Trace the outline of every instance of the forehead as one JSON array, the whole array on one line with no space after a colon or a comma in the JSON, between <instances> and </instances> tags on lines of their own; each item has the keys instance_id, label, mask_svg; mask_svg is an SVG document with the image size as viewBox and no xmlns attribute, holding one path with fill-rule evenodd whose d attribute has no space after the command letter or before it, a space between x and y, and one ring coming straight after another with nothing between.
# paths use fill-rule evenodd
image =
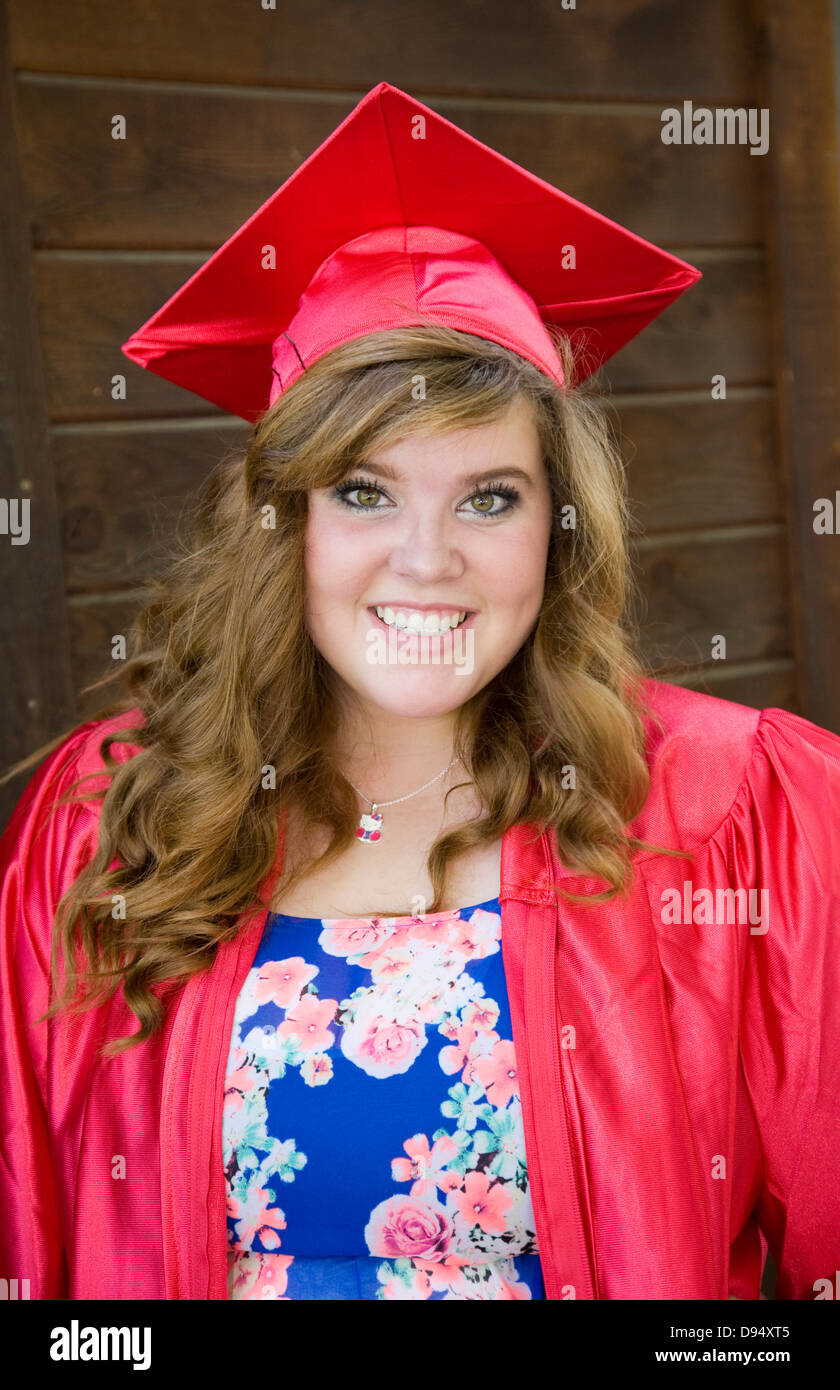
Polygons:
<instances>
[{"instance_id":1,"label":"forehead","mask_svg":"<svg viewBox=\"0 0 840 1390\"><path fill-rule=\"evenodd\" d=\"M469 470L499 470L508 467L532 474L539 465L541 456L540 441L532 406L520 395L502 415L488 421L437 431L408 432L396 440L368 450L363 458L384 477L397 482L406 468L414 469L419 463L429 467L438 466L451 475Z\"/></svg>"}]
</instances>

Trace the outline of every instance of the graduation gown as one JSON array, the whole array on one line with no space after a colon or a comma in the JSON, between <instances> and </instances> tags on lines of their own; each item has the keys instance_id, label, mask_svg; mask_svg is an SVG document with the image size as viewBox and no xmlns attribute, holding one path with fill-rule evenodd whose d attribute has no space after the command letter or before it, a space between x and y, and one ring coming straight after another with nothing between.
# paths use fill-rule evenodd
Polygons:
<instances>
[{"instance_id":1,"label":"graduation gown","mask_svg":"<svg viewBox=\"0 0 840 1390\"><path fill-rule=\"evenodd\" d=\"M767 1243L778 1268L777 1299L814 1299L840 1265L840 737L782 709L755 709L650 680L645 691L665 723L646 726L651 792L632 830L643 839L696 852L692 861L638 852L631 895L601 905L575 905L556 900L551 881L582 892L603 886L559 864L550 838L524 822L504 834L501 856L502 948L518 1067L530 1188L548 1299L757 1299ZM43 762L23 793L0 844L0 1108L0 1277L27 1280L36 1299L226 1299L226 1194L222 1160L223 1085L236 999L255 956L282 861L282 842L255 909L206 970L175 992L161 1033L111 1061L97 1055L102 1041L137 1029L121 995L87 1013L34 1023L48 1003L50 928L57 902L95 850L99 803L53 807L81 773L103 773L97 747L105 732L137 721L131 713L83 725ZM115 756L132 757L137 749L117 746ZM738 902L724 890L747 889Z\"/></svg>"}]
</instances>

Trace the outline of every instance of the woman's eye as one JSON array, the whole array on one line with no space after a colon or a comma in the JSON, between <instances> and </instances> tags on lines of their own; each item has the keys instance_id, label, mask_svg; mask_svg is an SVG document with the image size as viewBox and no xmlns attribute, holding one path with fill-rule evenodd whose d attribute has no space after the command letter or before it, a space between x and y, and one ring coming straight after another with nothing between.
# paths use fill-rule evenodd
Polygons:
<instances>
[{"instance_id":1,"label":"woman's eye","mask_svg":"<svg viewBox=\"0 0 840 1390\"><path fill-rule=\"evenodd\" d=\"M500 516L514 509L520 501L520 494L516 489L504 484L473 493L466 503L473 515L481 518ZM361 479L353 479L334 488L333 497L348 509L356 512L386 510L385 506L377 505L376 499L388 496L380 488ZM494 506L495 499L500 499L504 505Z\"/></svg>"},{"instance_id":2,"label":"woman's eye","mask_svg":"<svg viewBox=\"0 0 840 1390\"><path fill-rule=\"evenodd\" d=\"M474 493L468 500L469 504L478 503L478 507L470 507L474 515L493 518L502 516L512 511L520 502L520 494L517 489L500 483L498 486ZM504 504L500 506L493 506L497 498Z\"/></svg>"},{"instance_id":3,"label":"woman's eye","mask_svg":"<svg viewBox=\"0 0 840 1390\"><path fill-rule=\"evenodd\" d=\"M383 495L381 490L374 485L358 479L354 479L338 486L333 491L333 498L349 509L357 511L364 510L370 511L382 509L370 503L370 498ZM350 500L352 493L358 493L361 500L357 501Z\"/></svg>"},{"instance_id":4,"label":"woman's eye","mask_svg":"<svg viewBox=\"0 0 840 1390\"><path fill-rule=\"evenodd\" d=\"M469 500L471 502L478 502L482 504L480 509L482 514L488 514L492 512L494 498L499 494L488 492L474 494Z\"/></svg>"},{"instance_id":5,"label":"woman's eye","mask_svg":"<svg viewBox=\"0 0 840 1390\"><path fill-rule=\"evenodd\" d=\"M377 495L381 495L380 490L376 488L356 488L351 490L358 494L356 505L360 506L364 509L368 510L372 510L376 509L375 504L371 502L371 498L375 499Z\"/></svg>"}]
</instances>

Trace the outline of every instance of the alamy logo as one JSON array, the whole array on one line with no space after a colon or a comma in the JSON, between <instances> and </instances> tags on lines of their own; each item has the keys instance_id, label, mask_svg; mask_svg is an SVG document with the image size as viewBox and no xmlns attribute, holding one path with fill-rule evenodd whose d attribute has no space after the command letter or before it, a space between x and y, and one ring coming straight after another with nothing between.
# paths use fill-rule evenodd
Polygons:
<instances>
[{"instance_id":1,"label":"alamy logo","mask_svg":"<svg viewBox=\"0 0 840 1390\"><path fill-rule=\"evenodd\" d=\"M681 924L718 925L751 923L750 934L765 935L769 926L769 889L695 889L691 880L685 880L681 888L661 889L661 921L665 924ZM757 906L759 891L761 904L760 913Z\"/></svg>"},{"instance_id":2,"label":"alamy logo","mask_svg":"<svg viewBox=\"0 0 840 1390\"><path fill-rule=\"evenodd\" d=\"M0 498L0 534L9 536L11 545L26 545L30 537L30 498Z\"/></svg>"},{"instance_id":3,"label":"alamy logo","mask_svg":"<svg viewBox=\"0 0 840 1390\"><path fill-rule=\"evenodd\" d=\"M74 1319L68 1327L61 1326L52 1328L50 1356L54 1361L132 1361L134 1370L147 1370L151 1363L151 1327L104 1327L80 1326L79 1321Z\"/></svg>"},{"instance_id":4,"label":"alamy logo","mask_svg":"<svg viewBox=\"0 0 840 1390\"><path fill-rule=\"evenodd\" d=\"M769 108L718 108L694 107L692 101L683 101L682 108L668 107L661 112L661 141L666 144L750 144L750 155L765 155L769 147Z\"/></svg>"},{"instance_id":5,"label":"alamy logo","mask_svg":"<svg viewBox=\"0 0 840 1390\"><path fill-rule=\"evenodd\" d=\"M13 1300L30 1300L30 1278L16 1279L0 1278L0 1301Z\"/></svg>"},{"instance_id":6,"label":"alamy logo","mask_svg":"<svg viewBox=\"0 0 840 1390\"><path fill-rule=\"evenodd\" d=\"M387 632L370 628L364 636L367 644L366 659L370 665L454 665L456 675L471 675L474 669L474 629L459 627L437 635L392 627Z\"/></svg>"}]
</instances>

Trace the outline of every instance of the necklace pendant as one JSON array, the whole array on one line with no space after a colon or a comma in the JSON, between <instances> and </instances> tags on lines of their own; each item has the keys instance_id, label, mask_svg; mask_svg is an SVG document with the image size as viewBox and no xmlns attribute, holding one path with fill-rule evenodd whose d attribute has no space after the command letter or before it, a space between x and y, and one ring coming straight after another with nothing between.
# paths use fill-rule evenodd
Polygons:
<instances>
[{"instance_id":1,"label":"necklace pendant","mask_svg":"<svg viewBox=\"0 0 840 1390\"><path fill-rule=\"evenodd\" d=\"M364 842L375 842L381 838L382 815L377 812L374 805L370 814L365 813L361 815L356 834L359 839Z\"/></svg>"}]
</instances>

